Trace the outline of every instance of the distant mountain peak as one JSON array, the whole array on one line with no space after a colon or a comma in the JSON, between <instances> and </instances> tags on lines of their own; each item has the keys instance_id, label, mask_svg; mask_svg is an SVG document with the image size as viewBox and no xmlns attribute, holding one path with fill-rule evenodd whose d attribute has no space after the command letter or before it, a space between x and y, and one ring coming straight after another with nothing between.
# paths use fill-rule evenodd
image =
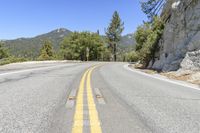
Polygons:
<instances>
[{"instance_id":1,"label":"distant mountain peak","mask_svg":"<svg viewBox=\"0 0 200 133\"><path fill-rule=\"evenodd\" d=\"M57 29L56 29L50 32L49 33L59 33L72 32L65 28L59 28ZM48 33L47 33L47 34L48 34Z\"/></svg>"},{"instance_id":2,"label":"distant mountain peak","mask_svg":"<svg viewBox=\"0 0 200 133\"><path fill-rule=\"evenodd\" d=\"M56 29L52 31L45 34L43 34L36 37L39 38L48 38L46 39L50 38L48 39L52 38L56 38L55 37L57 38L66 36L71 33L71 31L67 29L63 28L60 28Z\"/></svg>"},{"instance_id":3,"label":"distant mountain peak","mask_svg":"<svg viewBox=\"0 0 200 133\"><path fill-rule=\"evenodd\" d=\"M57 29L58 34L60 32L64 32L68 31L68 30L64 28L61 28Z\"/></svg>"},{"instance_id":4,"label":"distant mountain peak","mask_svg":"<svg viewBox=\"0 0 200 133\"><path fill-rule=\"evenodd\" d=\"M7 46L12 54L16 56L23 57L37 57L40 49L42 47L44 39L45 41L46 39L51 41L55 50L58 50L60 46L60 42L65 38L63 37L69 36L72 32L70 30L63 28L59 28L57 29L56 29L47 33L39 35L35 37L29 38L20 38L12 40L7 40L3 42L5 42L5 46ZM35 49L34 51L31 49Z\"/></svg>"}]
</instances>

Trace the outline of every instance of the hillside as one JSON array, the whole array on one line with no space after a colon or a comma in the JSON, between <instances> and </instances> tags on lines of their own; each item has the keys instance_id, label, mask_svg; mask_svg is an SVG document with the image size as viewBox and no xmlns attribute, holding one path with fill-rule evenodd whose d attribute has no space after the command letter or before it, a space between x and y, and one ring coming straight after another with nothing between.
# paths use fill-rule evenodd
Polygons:
<instances>
[{"instance_id":1,"label":"hillside","mask_svg":"<svg viewBox=\"0 0 200 133\"><path fill-rule=\"evenodd\" d=\"M21 38L13 40L9 40L3 41L3 42L8 49L9 49L10 53L14 55L19 57L23 57L34 58L38 56L39 51L43 44L43 41L47 39L51 41L55 50L58 50L59 46L59 44L63 39L64 37L69 35L72 32L68 30L63 28L59 28L61 29L57 29L45 34L40 35L32 38Z\"/></svg>"},{"instance_id":2,"label":"hillside","mask_svg":"<svg viewBox=\"0 0 200 133\"><path fill-rule=\"evenodd\" d=\"M128 34L123 36L122 36L121 40L119 44L119 48L124 51L128 52L134 49L136 43L134 38L133 34Z\"/></svg>"},{"instance_id":3,"label":"hillside","mask_svg":"<svg viewBox=\"0 0 200 133\"><path fill-rule=\"evenodd\" d=\"M21 38L13 40L7 40L3 41L4 45L8 48L11 54L16 56L19 57L35 58L38 56L40 48L42 47L43 43L43 41L47 39L51 41L53 44L53 46L56 51L59 49L59 45L62 40L67 36L70 35L71 31L63 28L59 28L61 29L57 29L45 34L39 35L35 37L31 38ZM119 44L119 51L123 52L126 51L126 52L132 50L134 47L135 42L132 34L127 34L129 35L122 36L121 40ZM105 36L102 36L103 39L105 39Z\"/></svg>"},{"instance_id":4,"label":"hillside","mask_svg":"<svg viewBox=\"0 0 200 133\"><path fill-rule=\"evenodd\" d=\"M135 46L136 43L134 38L133 34L128 34L123 36L122 36L119 43L118 44L118 50L120 51L124 51L128 52L133 50ZM105 40L107 38L104 36L101 37Z\"/></svg>"},{"instance_id":5,"label":"hillside","mask_svg":"<svg viewBox=\"0 0 200 133\"><path fill-rule=\"evenodd\" d=\"M128 34L124 36L122 36L120 43L120 45L128 46L133 45L135 45L135 42L133 34Z\"/></svg>"}]
</instances>

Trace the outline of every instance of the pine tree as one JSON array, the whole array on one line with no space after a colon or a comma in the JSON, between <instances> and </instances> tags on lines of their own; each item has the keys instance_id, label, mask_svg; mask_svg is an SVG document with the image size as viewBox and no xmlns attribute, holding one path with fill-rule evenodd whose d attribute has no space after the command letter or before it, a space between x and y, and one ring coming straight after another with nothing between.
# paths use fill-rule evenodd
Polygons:
<instances>
[{"instance_id":1,"label":"pine tree","mask_svg":"<svg viewBox=\"0 0 200 133\"><path fill-rule=\"evenodd\" d=\"M48 60L53 59L54 55L53 49L51 41L47 40L46 41L45 39L44 44L41 49L40 52L39 58L37 59L42 60Z\"/></svg>"},{"instance_id":2,"label":"pine tree","mask_svg":"<svg viewBox=\"0 0 200 133\"><path fill-rule=\"evenodd\" d=\"M114 57L114 61L118 60L117 59L117 44L120 40L121 36L122 31L123 33L124 28L124 24L121 19L117 11L115 11L112 18L111 22L108 28L107 27L106 35L108 40L109 46L111 49Z\"/></svg>"},{"instance_id":3,"label":"pine tree","mask_svg":"<svg viewBox=\"0 0 200 133\"><path fill-rule=\"evenodd\" d=\"M1 59L5 58L9 56L8 51L2 46L4 45L0 43L0 59Z\"/></svg>"}]
</instances>

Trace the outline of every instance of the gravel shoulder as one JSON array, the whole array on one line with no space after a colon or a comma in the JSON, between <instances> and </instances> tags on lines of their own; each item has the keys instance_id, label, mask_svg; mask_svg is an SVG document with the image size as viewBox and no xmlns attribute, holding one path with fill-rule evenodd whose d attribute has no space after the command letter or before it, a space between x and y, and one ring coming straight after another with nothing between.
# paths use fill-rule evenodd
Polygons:
<instances>
[{"instance_id":1,"label":"gravel shoulder","mask_svg":"<svg viewBox=\"0 0 200 133\"><path fill-rule=\"evenodd\" d=\"M130 65L129 66L129 67L145 73L156 76L161 76L159 77L170 79L178 82L182 82L182 83L184 82L200 86L200 71L195 71L187 70L179 69L178 71L164 72L160 72L150 69L142 69L134 66L136 65L132 64Z\"/></svg>"}]
</instances>

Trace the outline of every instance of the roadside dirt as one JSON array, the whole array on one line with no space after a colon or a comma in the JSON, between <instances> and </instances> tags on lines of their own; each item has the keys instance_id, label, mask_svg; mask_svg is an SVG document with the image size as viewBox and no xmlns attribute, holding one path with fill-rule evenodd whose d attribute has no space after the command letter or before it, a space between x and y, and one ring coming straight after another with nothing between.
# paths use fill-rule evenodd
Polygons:
<instances>
[{"instance_id":1,"label":"roadside dirt","mask_svg":"<svg viewBox=\"0 0 200 133\"><path fill-rule=\"evenodd\" d=\"M170 79L174 79L188 82L193 84L200 85L200 71L196 71L182 70L175 71L169 72L159 72L154 70L148 69L144 69L142 68L138 65L136 66L132 64L132 65L129 66L133 68L134 68L143 72L150 74L159 74L166 77Z\"/></svg>"}]
</instances>

